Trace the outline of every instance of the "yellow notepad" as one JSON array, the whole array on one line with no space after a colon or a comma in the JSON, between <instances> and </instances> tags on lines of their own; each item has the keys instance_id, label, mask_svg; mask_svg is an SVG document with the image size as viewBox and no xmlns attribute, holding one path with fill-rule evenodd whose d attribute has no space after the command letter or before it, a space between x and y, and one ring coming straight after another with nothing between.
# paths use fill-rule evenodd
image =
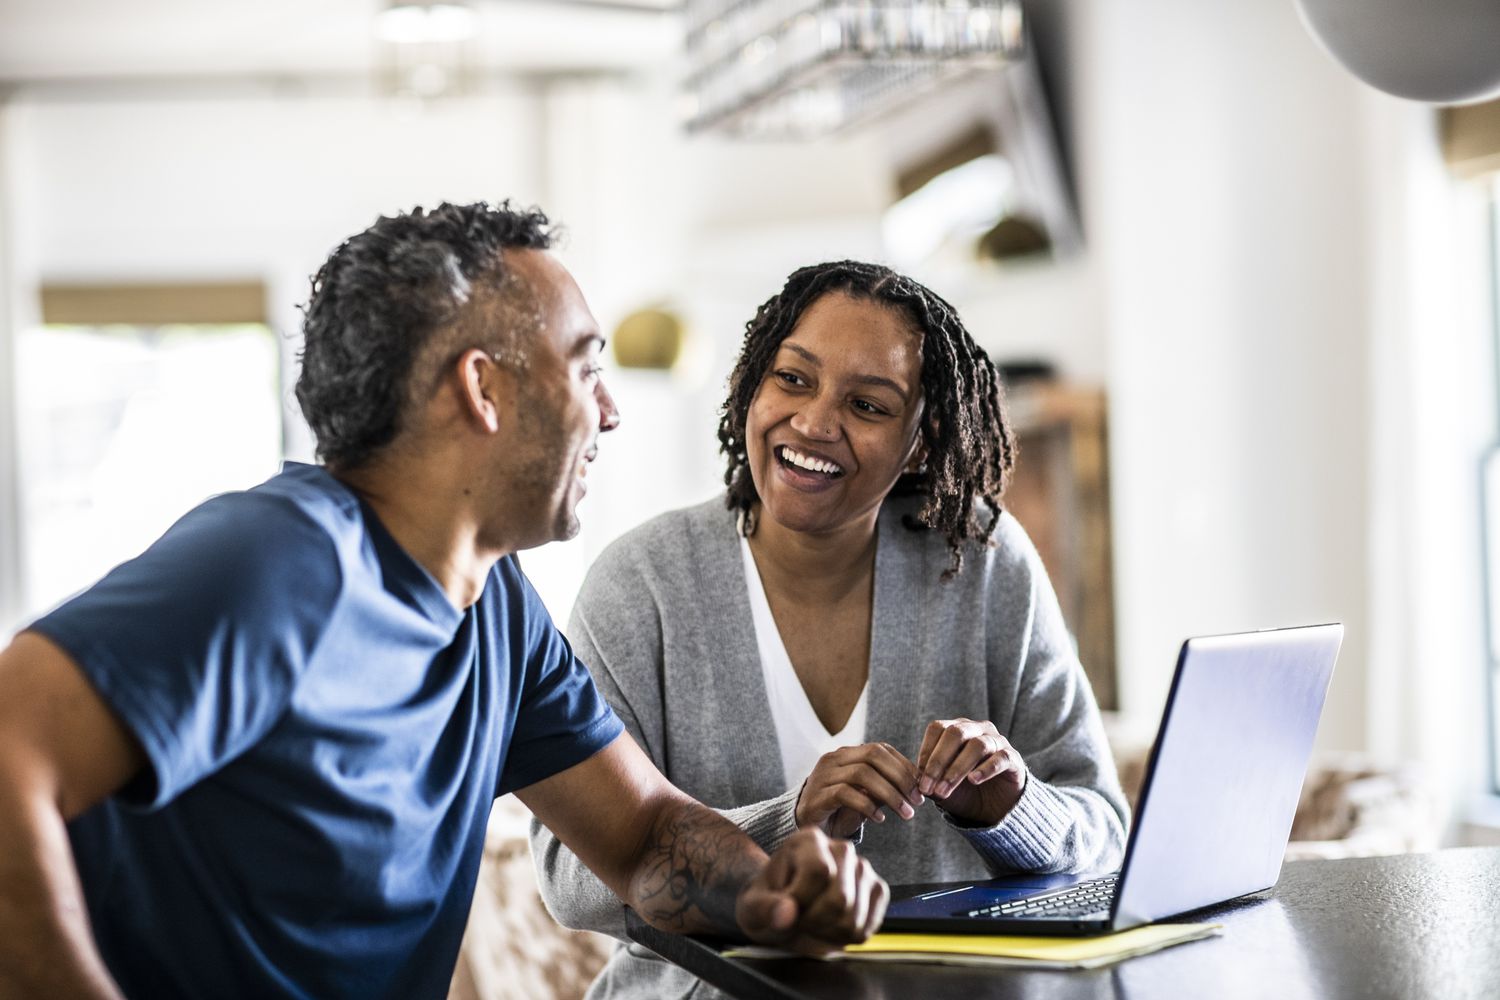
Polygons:
<instances>
[{"instance_id":1,"label":"yellow notepad","mask_svg":"<svg viewBox=\"0 0 1500 1000\"><path fill-rule=\"evenodd\" d=\"M831 960L870 960L972 965L1011 965L1044 968L1094 968L1178 944L1219 934L1221 924L1155 924L1112 934L1079 938L888 933L875 935L868 941L828 955ZM750 946L726 952L726 957L743 958L787 957L785 952Z\"/></svg>"}]
</instances>

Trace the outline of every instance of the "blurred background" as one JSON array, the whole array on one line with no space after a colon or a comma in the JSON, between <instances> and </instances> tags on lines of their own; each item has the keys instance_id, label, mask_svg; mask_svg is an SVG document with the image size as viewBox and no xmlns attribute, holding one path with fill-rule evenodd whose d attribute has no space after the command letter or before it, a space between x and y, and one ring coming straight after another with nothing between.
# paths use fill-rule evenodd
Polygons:
<instances>
[{"instance_id":1,"label":"blurred background","mask_svg":"<svg viewBox=\"0 0 1500 1000\"><path fill-rule=\"evenodd\" d=\"M1500 841L1494 692L1500 616L1486 606L1486 561L1500 566L1495 245L1500 139L1494 104L1444 109L1381 94L1348 75L1306 31L1291 0L1048 0L929 4L901 23L858 5L666 0L482 0L442 5L356 0L0 0L0 626L7 634L136 552L205 495L252 485L313 449L292 397L308 278L337 243L383 214L449 201L512 199L541 206L567 229L561 250L615 347L606 375L625 417L592 470L579 538L522 556L555 617L564 622L585 569L605 544L650 515L712 496L720 485L716 412L745 323L795 266L844 256L888 261L948 297L1007 375L1024 448L1012 507L1041 545L1092 679L1123 745L1154 731L1179 643L1187 635L1336 620L1348 628L1318 744L1373 771L1419 775L1424 843Z\"/></svg>"}]
</instances>

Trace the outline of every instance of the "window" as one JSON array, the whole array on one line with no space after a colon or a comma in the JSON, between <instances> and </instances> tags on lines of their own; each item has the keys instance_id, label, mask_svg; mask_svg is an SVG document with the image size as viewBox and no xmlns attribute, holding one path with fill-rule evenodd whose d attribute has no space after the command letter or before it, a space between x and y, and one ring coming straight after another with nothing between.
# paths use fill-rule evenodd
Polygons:
<instances>
[{"instance_id":1,"label":"window","mask_svg":"<svg viewBox=\"0 0 1500 1000\"><path fill-rule=\"evenodd\" d=\"M1500 176L1491 183L1489 203L1489 237L1490 255L1489 282L1491 298L1491 360L1494 367L1494 441L1483 460L1481 478L1486 594L1488 685L1489 693L1490 775L1491 791L1500 794Z\"/></svg>"},{"instance_id":2,"label":"window","mask_svg":"<svg viewBox=\"0 0 1500 1000\"><path fill-rule=\"evenodd\" d=\"M279 349L276 337L263 324L126 326L47 325L19 335L16 356L19 505L24 543L21 555L20 590L23 614L34 616L90 584L111 567L139 553L187 510L214 493L251 486L275 471L282 452Z\"/></svg>"}]
</instances>

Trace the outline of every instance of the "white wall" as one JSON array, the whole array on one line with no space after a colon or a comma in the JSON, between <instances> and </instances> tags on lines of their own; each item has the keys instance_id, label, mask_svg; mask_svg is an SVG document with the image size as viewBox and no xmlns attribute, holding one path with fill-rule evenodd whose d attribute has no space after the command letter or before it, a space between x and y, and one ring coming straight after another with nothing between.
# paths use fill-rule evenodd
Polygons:
<instances>
[{"instance_id":1,"label":"white wall","mask_svg":"<svg viewBox=\"0 0 1500 1000\"><path fill-rule=\"evenodd\" d=\"M1365 149L1358 125L1363 93L1307 39L1290 4L1247 2L1207 5L1149 0L1136 4L1083 3L1079 100L1090 104L1080 142L1081 186L1106 304L1123 706L1132 713L1155 714L1164 696L1178 642L1186 635L1332 620L1346 623L1346 640L1321 736L1325 746L1356 748L1365 741L1367 435L1365 429L1370 279L1363 262L1367 206L1361 196Z\"/></svg>"},{"instance_id":2,"label":"white wall","mask_svg":"<svg viewBox=\"0 0 1500 1000\"><path fill-rule=\"evenodd\" d=\"M1407 602L1403 586L1424 587L1462 561L1465 511L1443 499L1466 486L1454 478L1462 442L1421 466L1424 499L1386 511L1394 479L1388 426L1431 409L1437 374L1407 398L1389 340L1418 356L1421 306L1456 290L1430 287L1393 320L1389 300L1410 278L1408 263L1377 251L1393 238L1421 247L1446 239L1443 226L1417 226L1402 213L1445 184L1419 134L1432 116L1368 92L1329 61L1302 30L1290 3L1058 0L1046 9L1060 34L1062 92L1085 233L1085 252L1055 266L987 276L923 276L955 301L994 355L1050 355L1070 377L1109 383L1121 686L1126 712L1154 724L1179 641L1188 634L1337 619L1348 631L1320 743L1410 755L1440 726L1441 706L1466 691L1461 638L1445 647L1453 676L1426 695L1421 736L1389 737L1399 720L1429 635L1461 636L1466 578L1449 579L1458 597ZM542 203L571 230L563 251L607 330L627 311L663 298L680 307L696 331L696 362L673 380L612 371L626 422L600 452L580 540L527 558L550 605L565 615L572 582L602 544L649 512L702 498L718 483L713 414L745 320L795 265L838 256L879 256L878 219L910 135L902 118L850 136L803 147L686 140L672 127L670 82L596 80L435 104L424 113L368 98L27 104L10 113L16 271L24 289L37 279L263 275L269 280L279 326L294 332L307 277L335 242L384 212L421 202L509 196ZM1393 620L1419 613L1426 623L1400 629L1398 654L1391 651ZM1453 527L1431 545L1419 525L1431 517ZM1410 169L1381 170L1395 150L1411 154Z\"/></svg>"},{"instance_id":3,"label":"white wall","mask_svg":"<svg viewBox=\"0 0 1500 1000\"><path fill-rule=\"evenodd\" d=\"M19 508L16 478L15 408L8 403L15 398L14 381L15 342L12 332L19 324L21 308L16 291L12 249L15 220L8 206L14 202L11 196L11 159L15 145L11 136L13 112L0 100L0 400L6 404L0 406L0 633L21 614L20 574L22 562L20 548L21 541L17 513Z\"/></svg>"},{"instance_id":4,"label":"white wall","mask_svg":"<svg viewBox=\"0 0 1500 1000\"><path fill-rule=\"evenodd\" d=\"M1077 279L1100 297L1108 351L1120 660L1123 706L1140 727L1153 721L1168 683L1176 644L1187 634L1326 620L1344 621L1347 634L1318 740L1323 749L1354 749L1423 766L1445 820L1457 818L1483 778L1482 631L1476 458L1494 434L1479 192L1456 185L1441 164L1434 111L1381 95L1346 76L1305 34L1291 4L1075 0L1059 18L1074 60L1068 90L1088 252Z\"/></svg>"}]
</instances>

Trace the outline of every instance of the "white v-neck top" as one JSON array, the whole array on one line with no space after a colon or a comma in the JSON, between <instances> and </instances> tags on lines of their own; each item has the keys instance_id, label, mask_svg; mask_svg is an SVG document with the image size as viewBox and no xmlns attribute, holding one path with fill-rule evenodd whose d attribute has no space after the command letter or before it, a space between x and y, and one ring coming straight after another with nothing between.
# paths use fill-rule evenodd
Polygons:
<instances>
[{"instance_id":1,"label":"white v-neck top","mask_svg":"<svg viewBox=\"0 0 1500 1000\"><path fill-rule=\"evenodd\" d=\"M747 539L741 536L740 541L746 583L764 680L779 745L787 789L799 788L823 755L839 747L862 744L865 740L869 683L868 678L844 727L837 733L830 733L819 719L793 667L774 619Z\"/></svg>"}]
</instances>

